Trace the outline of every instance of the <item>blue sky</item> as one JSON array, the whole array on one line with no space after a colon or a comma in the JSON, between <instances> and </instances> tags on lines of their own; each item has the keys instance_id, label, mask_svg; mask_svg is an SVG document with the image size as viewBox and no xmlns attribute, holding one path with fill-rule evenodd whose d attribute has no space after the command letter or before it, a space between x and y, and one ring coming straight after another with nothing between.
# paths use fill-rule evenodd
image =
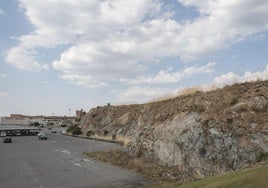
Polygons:
<instances>
[{"instance_id":1,"label":"blue sky","mask_svg":"<svg viewBox=\"0 0 268 188\"><path fill-rule=\"evenodd\" d=\"M141 103L165 96L175 94L184 88L199 86L205 88L212 86L221 87L231 83L268 79L268 2L264 0L257 1L251 0L236 0L232 1L220 0L139 0L135 1L121 0L82 0L70 1L62 0L52 1L30 0L1 0L0 6L0 116L6 116L12 113L18 113L30 115L68 115L70 108L72 116L79 109L89 110L94 107L104 105L108 103L114 104Z\"/></svg>"}]
</instances>

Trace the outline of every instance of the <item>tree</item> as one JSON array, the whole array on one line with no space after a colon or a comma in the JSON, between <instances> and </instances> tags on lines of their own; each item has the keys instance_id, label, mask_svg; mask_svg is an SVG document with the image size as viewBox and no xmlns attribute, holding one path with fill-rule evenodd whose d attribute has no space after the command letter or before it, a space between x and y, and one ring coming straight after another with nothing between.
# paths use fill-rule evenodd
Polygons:
<instances>
[{"instance_id":1,"label":"tree","mask_svg":"<svg viewBox=\"0 0 268 188\"><path fill-rule=\"evenodd\" d=\"M76 127L72 130L72 134L75 135L81 135L82 133L82 132L81 128L77 127Z\"/></svg>"},{"instance_id":2,"label":"tree","mask_svg":"<svg viewBox=\"0 0 268 188\"><path fill-rule=\"evenodd\" d=\"M41 124L39 122L35 122L32 124L36 127L37 127Z\"/></svg>"}]
</instances>

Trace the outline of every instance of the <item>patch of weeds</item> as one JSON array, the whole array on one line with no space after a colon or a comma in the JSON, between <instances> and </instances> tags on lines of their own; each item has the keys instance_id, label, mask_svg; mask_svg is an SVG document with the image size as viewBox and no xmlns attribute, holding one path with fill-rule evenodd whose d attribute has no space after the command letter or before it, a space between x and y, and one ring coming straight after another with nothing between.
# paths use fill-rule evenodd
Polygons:
<instances>
[{"instance_id":1,"label":"patch of weeds","mask_svg":"<svg viewBox=\"0 0 268 188\"><path fill-rule=\"evenodd\" d=\"M259 152L259 153L256 157L256 161L259 162L263 161L268 160L268 153L262 152L263 151Z\"/></svg>"},{"instance_id":2,"label":"patch of weeds","mask_svg":"<svg viewBox=\"0 0 268 188\"><path fill-rule=\"evenodd\" d=\"M87 132L87 136L90 137L96 134L94 133L96 132L94 132L90 130Z\"/></svg>"}]
</instances>

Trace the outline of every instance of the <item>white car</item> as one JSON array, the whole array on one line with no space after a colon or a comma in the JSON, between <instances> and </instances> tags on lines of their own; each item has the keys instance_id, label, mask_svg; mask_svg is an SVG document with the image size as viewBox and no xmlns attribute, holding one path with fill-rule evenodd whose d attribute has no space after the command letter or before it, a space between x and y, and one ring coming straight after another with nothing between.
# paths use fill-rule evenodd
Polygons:
<instances>
[{"instance_id":1,"label":"white car","mask_svg":"<svg viewBox=\"0 0 268 188\"><path fill-rule=\"evenodd\" d=\"M39 137L42 135L46 135L42 132L40 132L36 135Z\"/></svg>"},{"instance_id":2,"label":"white car","mask_svg":"<svg viewBox=\"0 0 268 188\"><path fill-rule=\"evenodd\" d=\"M7 135L6 131L1 131L0 136L3 137L7 136Z\"/></svg>"}]
</instances>

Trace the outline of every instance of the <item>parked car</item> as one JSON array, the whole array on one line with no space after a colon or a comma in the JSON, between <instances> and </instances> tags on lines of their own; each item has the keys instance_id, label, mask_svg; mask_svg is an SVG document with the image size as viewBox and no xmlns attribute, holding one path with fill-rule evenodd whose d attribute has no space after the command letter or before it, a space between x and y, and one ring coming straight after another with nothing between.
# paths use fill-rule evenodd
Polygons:
<instances>
[{"instance_id":1,"label":"parked car","mask_svg":"<svg viewBox=\"0 0 268 188\"><path fill-rule=\"evenodd\" d=\"M41 134L39 137L40 140L47 140L47 136L45 134Z\"/></svg>"},{"instance_id":2,"label":"parked car","mask_svg":"<svg viewBox=\"0 0 268 188\"><path fill-rule=\"evenodd\" d=\"M12 139L10 137L6 137L3 139L3 143L12 143Z\"/></svg>"},{"instance_id":3,"label":"parked car","mask_svg":"<svg viewBox=\"0 0 268 188\"><path fill-rule=\"evenodd\" d=\"M38 136L44 135L44 133L40 131L41 132L38 132L37 136L40 137Z\"/></svg>"},{"instance_id":4,"label":"parked car","mask_svg":"<svg viewBox=\"0 0 268 188\"><path fill-rule=\"evenodd\" d=\"M7 135L6 131L1 131L0 136L3 137L7 136Z\"/></svg>"},{"instance_id":5,"label":"parked car","mask_svg":"<svg viewBox=\"0 0 268 188\"><path fill-rule=\"evenodd\" d=\"M18 131L13 133L15 134L13 135L17 136L21 136L22 135L21 132Z\"/></svg>"}]
</instances>

